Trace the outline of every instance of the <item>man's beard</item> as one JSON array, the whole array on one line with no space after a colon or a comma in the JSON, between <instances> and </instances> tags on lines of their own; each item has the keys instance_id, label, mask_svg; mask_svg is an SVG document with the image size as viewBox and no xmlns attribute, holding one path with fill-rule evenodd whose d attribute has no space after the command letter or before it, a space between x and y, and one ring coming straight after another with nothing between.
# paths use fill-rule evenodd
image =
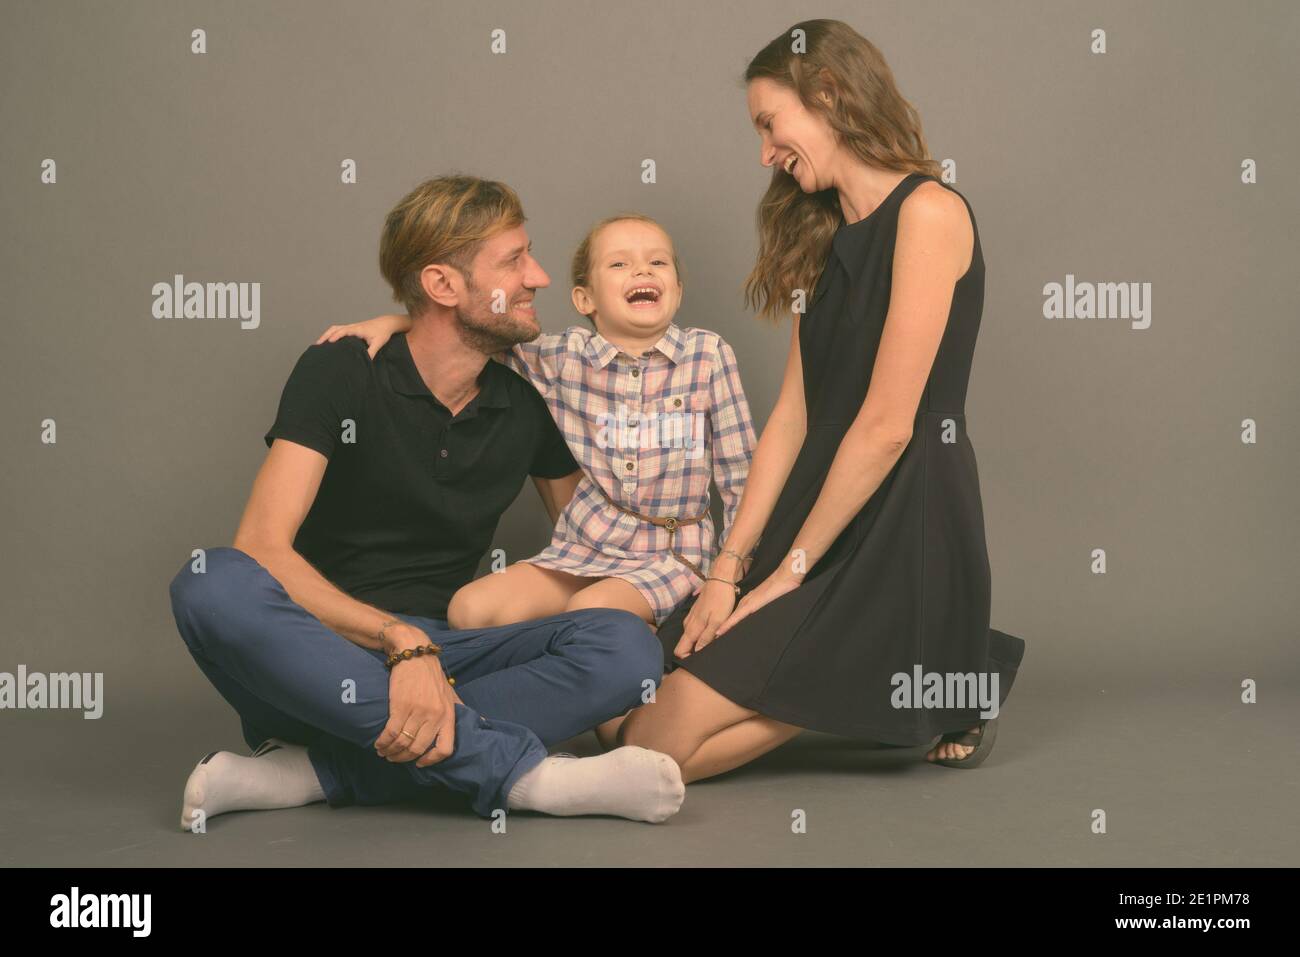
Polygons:
<instances>
[{"instance_id":1,"label":"man's beard","mask_svg":"<svg viewBox=\"0 0 1300 957\"><path fill-rule=\"evenodd\" d=\"M461 342L482 354L492 355L509 349L515 344L530 341L537 337L538 331L533 325L513 317L509 310L504 314L491 312L491 296L480 297L478 288L467 275L465 279L470 301L474 306L470 309L456 308L456 330Z\"/></svg>"}]
</instances>

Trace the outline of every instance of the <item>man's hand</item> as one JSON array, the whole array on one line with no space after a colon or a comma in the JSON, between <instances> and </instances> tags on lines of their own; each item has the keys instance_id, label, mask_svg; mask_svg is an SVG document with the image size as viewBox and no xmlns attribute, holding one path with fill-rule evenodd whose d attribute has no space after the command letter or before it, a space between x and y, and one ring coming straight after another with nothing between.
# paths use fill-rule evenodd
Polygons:
<instances>
[{"instance_id":1,"label":"man's hand","mask_svg":"<svg viewBox=\"0 0 1300 957\"><path fill-rule=\"evenodd\" d=\"M416 767L425 767L442 761L453 753L455 745L455 704L463 702L448 681L437 656L425 655L394 664L390 672L389 720L375 744L376 752L385 759L398 763L416 760ZM419 628L404 623L388 628L384 651L389 654L431 643L431 638Z\"/></svg>"}]
</instances>

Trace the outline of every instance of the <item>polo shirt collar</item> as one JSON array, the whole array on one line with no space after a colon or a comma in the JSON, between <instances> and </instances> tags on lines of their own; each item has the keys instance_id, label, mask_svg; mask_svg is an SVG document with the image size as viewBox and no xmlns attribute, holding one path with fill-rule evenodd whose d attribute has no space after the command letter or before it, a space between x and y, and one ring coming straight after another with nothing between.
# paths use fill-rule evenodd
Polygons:
<instances>
[{"instance_id":1,"label":"polo shirt collar","mask_svg":"<svg viewBox=\"0 0 1300 957\"><path fill-rule=\"evenodd\" d=\"M602 370L621 350L598 332L592 331L582 352L592 366ZM674 363L680 362L685 350L685 335L675 323L670 323L664 333L653 348L659 351Z\"/></svg>"},{"instance_id":2,"label":"polo shirt collar","mask_svg":"<svg viewBox=\"0 0 1300 957\"><path fill-rule=\"evenodd\" d=\"M406 334L402 333L393 336L380 354L387 362L390 383L396 392L409 396L425 397L437 401L421 377L410 352ZM471 402L478 407L509 407L510 402L505 375L512 374L503 364L489 358L477 379L480 391Z\"/></svg>"}]
</instances>

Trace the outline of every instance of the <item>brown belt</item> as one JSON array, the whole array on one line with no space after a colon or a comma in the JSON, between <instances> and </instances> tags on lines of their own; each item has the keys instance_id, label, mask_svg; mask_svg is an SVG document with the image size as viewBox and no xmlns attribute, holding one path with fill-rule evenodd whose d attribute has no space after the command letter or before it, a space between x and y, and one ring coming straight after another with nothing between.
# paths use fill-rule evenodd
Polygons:
<instances>
[{"instance_id":1,"label":"brown belt","mask_svg":"<svg viewBox=\"0 0 1300 957\"><path fill-rule=\"evenodd\" d=\"M621 511L657 526L666 528L669 533L669 550L674 557L684 564L691 568L694 573L701 578L705 578L704 572L695 564L680 554L674 547L674 538L676 529L681 526L695 524L701 521L710 514L707 509L699 515L691 518L663 517L649 516L626 507L614 501L599 483L593 480L592 484L597 488L610 504Z\"/></svg>"}]
</instances>

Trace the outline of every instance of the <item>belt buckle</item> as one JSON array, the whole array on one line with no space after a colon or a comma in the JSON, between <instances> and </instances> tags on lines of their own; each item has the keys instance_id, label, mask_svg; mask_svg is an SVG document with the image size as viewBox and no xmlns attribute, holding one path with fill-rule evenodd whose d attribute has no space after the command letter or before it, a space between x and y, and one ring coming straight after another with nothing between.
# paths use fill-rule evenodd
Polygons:
<instances>
[{"instance_id":1,"label":"belt buckle","mask_svg":"<svg viewBox=\"0 0 1300 957\"><path fill-rule=\"evenodd\" d=\"M671 532L679 526L676 517L668 517L665 521L664 527Z\"/></svg>"}]
</instances>

